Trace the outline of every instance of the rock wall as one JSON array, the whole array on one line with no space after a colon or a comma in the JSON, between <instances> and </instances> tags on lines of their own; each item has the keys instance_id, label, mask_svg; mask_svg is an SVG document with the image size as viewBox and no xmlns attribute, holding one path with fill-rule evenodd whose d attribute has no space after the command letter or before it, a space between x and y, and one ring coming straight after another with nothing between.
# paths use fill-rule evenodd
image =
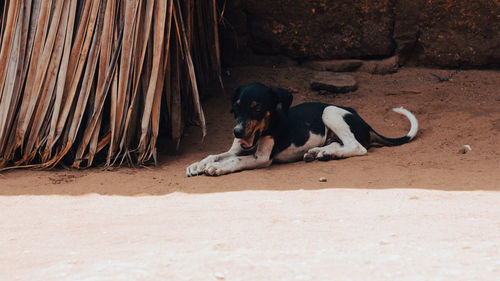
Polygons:
<instances>
[{"instance_id":1,"label":"rock wall","mask_svg":"<svg viewBox=\"0 0 500 281\"><path fill-rule=\"evenodd\" d=\"M222 39L223 51L229 56L248 49L261 54L283 54L296 59L338 59L361 58L381 58L398 55L400 63L414 62L419 64L446 67L476 67L500 65L500 0L381 0L377 1L325 0L244 0L222 1L226 3Z\"/></svg>"}]
</instances>

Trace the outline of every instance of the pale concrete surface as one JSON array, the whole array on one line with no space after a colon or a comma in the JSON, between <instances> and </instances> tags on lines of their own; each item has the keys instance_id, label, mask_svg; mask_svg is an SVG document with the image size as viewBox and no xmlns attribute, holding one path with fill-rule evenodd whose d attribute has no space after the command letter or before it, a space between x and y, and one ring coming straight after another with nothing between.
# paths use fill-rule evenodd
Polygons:
<instances>
[{"instance_id":1,"label":"pale concrete surface","mask_svg":"<svg viewBox=\"0 0 500 281\"><path fill-rule=\"evenodd\" d=\"M360 189L329 189L325 190L265 191L248 191L202 194L173 193L168 195L135 197L91 195L79 196L0 196L0 280L281 280L500 280L500 193L485 191L435 191L411 189L368 190Z\"/></svg>"}]
</instances>

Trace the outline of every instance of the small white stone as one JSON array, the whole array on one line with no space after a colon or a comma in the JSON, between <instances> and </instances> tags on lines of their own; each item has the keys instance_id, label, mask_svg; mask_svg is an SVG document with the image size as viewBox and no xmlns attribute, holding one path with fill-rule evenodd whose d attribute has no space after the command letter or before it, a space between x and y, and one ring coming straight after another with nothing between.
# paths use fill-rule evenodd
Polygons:
<instances>
[{"instance_id":1,"label":"small white stone","mask_svg":"<svg viewBox=\"0 0 500 281\"><path fill-rule=\"evenodd\" d=\"M465 145L460 149L459 149L458 153L461 154L465 154L471 151L472 151L472 149L470 145Z\"/></svg>"},{"instance_id":2,"label":"small white stone","mask_svg":"<svg viewBox=\"0 0 500 281\"><path fill-rule=\"evenodd\" d=\"M221 280L225 280L225 276L224 273L218 272L217 271L214 275L216 279Z\"/></svg>"}]
</instances>

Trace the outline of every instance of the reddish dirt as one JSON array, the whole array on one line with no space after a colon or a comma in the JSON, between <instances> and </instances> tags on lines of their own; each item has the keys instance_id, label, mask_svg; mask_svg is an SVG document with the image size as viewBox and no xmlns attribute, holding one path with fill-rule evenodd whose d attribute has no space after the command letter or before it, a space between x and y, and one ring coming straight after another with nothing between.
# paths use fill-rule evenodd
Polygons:
<instances>
[{"instance_id":1,"label":"reddish dirt","mask_svg":"<svg viewBox=\"0 0 500 281\"><path fill-rule=\"evenodd\" d=\"M272 66L243 66L227 69L226 89L254 81L295 90L294 104L306 101L319 101L354 107L379 133L394 137L405 135L410 123L389 109L402 106L415 113L420 123L420 130L414 142L398 147L371 148L366 156L325 162L283 164L219 177L185 178L185 167L207 155L226 151L232 142L232 117L229 112L228 95L205 100L204 106L207 117L208 135L202 144L200 129L192 127L187 130L178 153L164 152L158 167L105 171L101 169L41 171L21 170L0 174L0 248L4 254L0 260L0 279L38 280L150 280L155 277L171 280L326 280L335 274L339 279L404 280L493 280L500 275L500 110L500 76L498 71L465 70L457 73L450 81L439 83L432 73L446 78L453 70L404 68L390 75L353 74L359 82L359 90L353 93L331 96L319 95L309 89L310 70L291 64ZM466 144L473 150L465 154L459 152ZM328 182L319 182L320 177L326 177Z\"/></svg>"}]
</instances>

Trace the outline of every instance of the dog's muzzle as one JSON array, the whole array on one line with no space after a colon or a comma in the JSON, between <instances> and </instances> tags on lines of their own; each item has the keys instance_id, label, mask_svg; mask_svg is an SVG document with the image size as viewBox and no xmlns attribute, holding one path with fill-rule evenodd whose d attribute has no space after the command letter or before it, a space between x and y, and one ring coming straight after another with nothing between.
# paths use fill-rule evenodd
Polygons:
<instances>
[{"instance_id":1,"label":"dog's muzzle","mask_svg":"<svg viewBox=\"0 0 500 281\"><path fill-rule=\"evenodd\" d=\"M234 127L233 132L235 137L240 139L244 137L245 131L245 129L242 124L238 124Z\"/></svg>"},{"instance_id":2,"label":"dog's muzzle","mask_svg":"<svg viewBox=\"0 0 500 281\"><path fill-rule=\"evenodd\" d=\"M246 136L246 132L245 128L241 124L237 124L234 128L233 132L235 137L235 138L239 139L239 141L240 145L243 150L250 150L254 148L256 144L256 142L259 136L260 132L259 130L255 130L250 134L252 135Z\"/></svg>"}]
</instances>

